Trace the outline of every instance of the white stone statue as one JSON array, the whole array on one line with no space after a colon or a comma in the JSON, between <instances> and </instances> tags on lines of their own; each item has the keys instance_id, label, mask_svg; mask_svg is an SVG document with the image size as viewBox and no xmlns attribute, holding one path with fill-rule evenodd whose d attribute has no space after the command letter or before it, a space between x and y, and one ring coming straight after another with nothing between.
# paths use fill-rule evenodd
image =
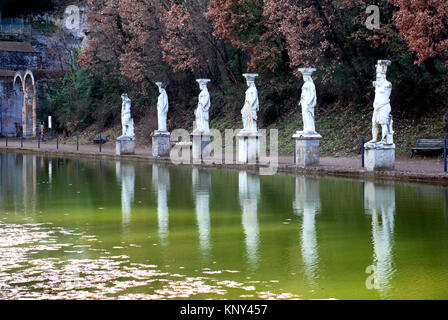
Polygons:
<instances>
[{"instance_id":1,"label":"white stone statue","mask_svg":"<svg viewBox=\"0 0 448 320\"><path fill-rule=\"evenodd\" d=\"M133 138L135 137L134 132L134 121L131 117L131 101L127 94L125 93L121 95L122 101L122 108L121 112L122 126L122 137L126 137Z\"/></svg>"},{"instance_id":2,"label":"white stone statue","mask_svg":"<svg viewBox=\"0 0 448 320\"><path fill-rule=\"evenodd\" d=\"M195 111L196 123L196 127L193 133L207 133L210 131L209 126L209 118L210 100L210 96L209 92L207 88L207 83L210 82L210 79L199 79L195 81L197 81L200 86L201 92L199 96L199 100L197 109Z\"/></svg>"},{"instance_id":3,"label":"white stone statue","mask_svg":"<svg viewBox=\"0 0 448 320\"><path fill-rule=\"evenodd\" d=\"M379 128L381 127L382 133L380 143L389 145L393 144L393 136L394 132L392 127L393 123L391 113L390 97L392 89L392 85L386 78L387 68L392 62L388 60L379 60L376 66L376 80L373 84L375 88L374 110L372 122L372 139L369 143L378 143Z\"/></svg>"},{"instance_id":4,"label":"white stone statue","mask_svg":"<svg viewBox=\"0 0 448 320\"><path fill-rule=\"evenodd\" d=\"M317 99L316 90L314 83L311 76L316 69L312 68L302 68L298 70L303 74L303 78L305 82L302 88L301 98L299 104L302 108L303 130L301 133L299 130L298 134L306 135L317 135L317 132L315 130L315 119L314 121L315 114L314 110L317 103Z\"/></svg>"},{"instance_id":5,"label":"white stone statue","mask_svg":"<svg viewBox=\"0 0 448 320\"><path fill-rule=\"evenodd\" d=\"M163 83L161 82L157 82L156 85L158 86L160 94L158 98L157 108L158 116L158 132L167 132L167 115L169 107L168 97L166 92L164 88L163 87Z\"/></svg>"},{"instance_id":6,"label":"white stone statue","mask_svg":"<svg viewBox=\"0 0 448 320\"><path fill-rule=\"evenodd\" d=\"M255 85L255 78L258 77L258 74L243 74L247 81L248 88L246 94L245 103L241 111L243 124L243 132L257 133L257 113L259 110L259 104L258 93L257 89Z\"/></svg>"}]
</instances>

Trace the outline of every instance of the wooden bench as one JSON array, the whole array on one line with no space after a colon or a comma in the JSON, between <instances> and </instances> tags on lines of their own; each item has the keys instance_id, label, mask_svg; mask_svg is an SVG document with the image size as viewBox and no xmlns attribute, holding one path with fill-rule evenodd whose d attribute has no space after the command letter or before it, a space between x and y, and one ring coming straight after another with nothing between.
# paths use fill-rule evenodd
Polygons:
<instances>
[{"instance_id":1,"label":"wooden bench","mask_svg":"<svg viewBox=\"0 0 448 320\"><path fill-rule=\"evenodd\" d=\"M170 142L171 146L172 147L176 146L185 147L189 147L191 150L192 146L192 142Z\"/></svg>"},{"instance_id":2,"label":"wooden bench","mask_svg":"<svg viewBox=\"0 0 448 320\"><path fill-rule=\"evenodd\" d=\"M408 149L412 151L411 155L411 159L416 153L442 153L444 149L444 139L418 139L415 147L409 148Z\"/></svg>"}]
</instances>

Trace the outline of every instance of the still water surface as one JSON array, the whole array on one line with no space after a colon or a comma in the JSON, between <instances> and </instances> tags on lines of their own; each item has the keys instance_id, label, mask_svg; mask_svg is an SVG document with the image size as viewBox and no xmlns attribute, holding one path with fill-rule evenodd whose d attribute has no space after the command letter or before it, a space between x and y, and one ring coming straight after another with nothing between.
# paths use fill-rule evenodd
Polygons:
<instances>
[{"instance_id":1,"label":"still water surface","mask_svg":"<svg viewBox=\"0 0 448 320\"><path fill-rule=\"evenodd\" d=\"M0 298L92 299L271 299L448 299L448 245L447 188L420 184L380 182L292 175L260 176L244 171L218 170L108 161L47 158L33 155L0 154Z\"/></svg>"}]
</instances>

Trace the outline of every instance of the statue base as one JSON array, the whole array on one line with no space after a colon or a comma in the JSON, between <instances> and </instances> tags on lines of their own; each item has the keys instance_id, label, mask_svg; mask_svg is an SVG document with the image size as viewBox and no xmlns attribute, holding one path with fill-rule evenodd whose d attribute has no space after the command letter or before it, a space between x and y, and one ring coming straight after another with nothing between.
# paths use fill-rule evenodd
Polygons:
<instances>
[{"instance_id":1,"label":"statue base","mask_svg":"<svg viewBox=\"0 0 448 320\"><path fill-rule=\"evenodd\" d=\"M299 167L304 168L311 166L315 166L319 165L320 157L320 141L322 138L322 136L316 133L310 134L299 131L293 136L295 142L294 153L294 161L295 165Z\"/></svg>"},{"instance_id":2,"label":"statue base","mask_svg":"<svg viewBox=\"0 0 448 320\"><path fill-rule=\"evenodd\" d=\"M133 137L122 136L117 139L116 144L116 155L130 155L135 154L135 138Z\"/></svg>"},{"instance_id":3,"label":"statue base","mask_svg":"<svg viewBox=\"0 0 448 320\"><path fill-rule=\"evenodd\" d=\"M237 134L238 146L238 162L246 164L256 164L259 156L260 151L260 143L259 138L261 137L261 133L255 132L239 131L241 132Z\"/></svg>"},{"instance_id":4,"label":"statue base","mask_svg":"<svg viewBox=\"0 0 448 320\"><path fill-rule=\"evenodd\" d=\"M365 151L364 150L365 164L365 169L368 171L373 171L394 170L395 164L395 144L375 143L369 142L364 145Z\"/></svg>"},{"instance_id":5,"label":"statue base","mask_svg":"<svg viewBox=\"0 0 448 320\"><path fill-rule=\"evenodd\" d=\"M168 132L155 131L152 135L152 153L153 157L162 157L169 156L170 150L170 133Z\"/></svg>"},{"instance_id":6,"label":"statue base","mask_svg":"<svg viewBox=\"0 0 448 320\"><path fill-rule=\"evenodd\" d=\"M211 143L211 139L212 135L211 132L194 132L191 134L192 138L192 151L193 163L201 163L203 157L202 157L204 149Z\"/></svg>"}]
</instances>

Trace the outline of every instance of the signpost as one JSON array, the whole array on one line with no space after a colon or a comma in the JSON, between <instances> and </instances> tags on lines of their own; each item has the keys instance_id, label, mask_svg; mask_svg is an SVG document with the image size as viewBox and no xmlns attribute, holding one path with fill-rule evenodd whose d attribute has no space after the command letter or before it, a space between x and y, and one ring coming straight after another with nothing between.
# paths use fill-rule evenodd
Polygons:
<instances>
[{"instance_id":1,"label":"signpost","mask_svg":"<svg viewBox=\"0 0 448 320\"><path fill-rule=\"evenodd\" d=\"M49 132L51 132L51 138L52 136L52 130L51 130L52 128L52 116L48 116L48 126Z\"/></svg>"}]
</instances>

